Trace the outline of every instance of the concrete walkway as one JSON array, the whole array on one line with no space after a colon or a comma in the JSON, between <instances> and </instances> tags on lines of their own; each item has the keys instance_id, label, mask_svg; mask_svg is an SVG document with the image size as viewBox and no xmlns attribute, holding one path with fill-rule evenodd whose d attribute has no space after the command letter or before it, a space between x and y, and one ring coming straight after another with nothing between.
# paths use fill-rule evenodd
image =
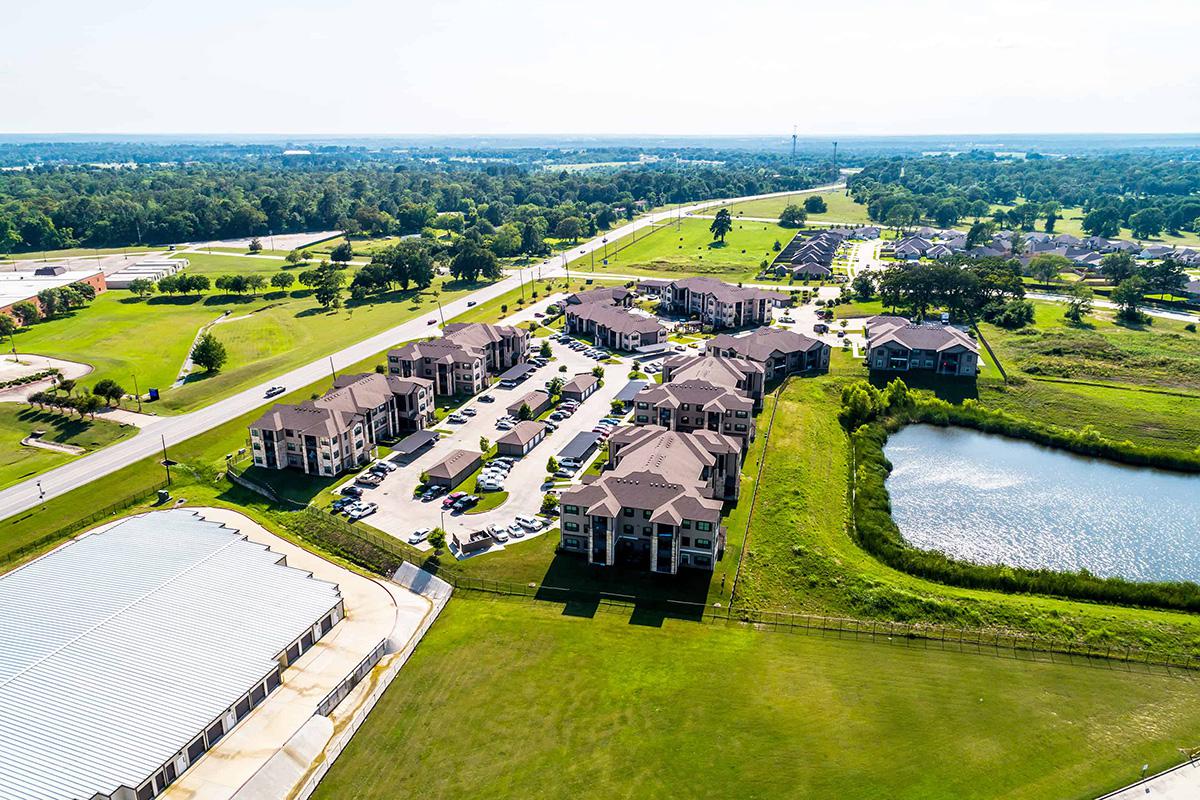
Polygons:
<instances>
[{"instance_id":1,"label":"concrete walkway","mask_svg":"<svg viewBox=\"0 0 1200 800\"><path fill-rule=\"evenodd\" d=\"M1142 800L1146 798L1153 800L1195 800L1200 797L1200 762L1186 762L1139 782L1102 796L1099 800Z\"/></svg>"},{"instance_id":2,"label":"concrete walkway","mask_svg":"<svg viewBox=\"0 0 1200 800\"><path fill-rule=\"evenodd\" d=\"M35 354L18 353L4 355L0 360L0 381L11 380L51 369L58 369L65 379L77 380L93 372L93 367L88 364ZM48 389L53 384L53 378L47 378L33 383L0 389L0 402L23 402L34 393Z\"/></svg>"}]
</instances>

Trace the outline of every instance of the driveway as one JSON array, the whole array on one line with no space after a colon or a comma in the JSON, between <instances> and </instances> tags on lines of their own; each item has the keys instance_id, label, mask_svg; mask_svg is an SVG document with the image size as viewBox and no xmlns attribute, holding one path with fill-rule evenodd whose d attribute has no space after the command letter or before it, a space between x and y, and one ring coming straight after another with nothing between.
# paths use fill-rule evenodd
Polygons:
<instances>
[{"instance_id":1,"label":"driveway","mask_svg":"<svg viewBox=\"0 0 1200 800\"><path fill-rule=\"evenodd\" d=\"M507 413L507 406L529 391L543 388L546 382L556 377L566 380L577 374L590 372L598 362L557 342L552 342L554 361L536 370L522 383L511 389L494 386L482 394L496 398L494 403L481 402L477 395L460 408L476 411L465 424L442 422L433 428L443 435L438 442L409 461L397 461L401 469L389 475L379 487L364 492L364 498L377 503L380 509L367 520L372 526L404 540L416 529L442 526L448 534L473 532L492 524L503 527L511 524L516 514L537 515L543 496L550 487L546 471L547 460L558 453L578 432L591 431L599 419L609 414L612 400L627 382L632 363L631 358L618 356L620 364L604 363L606 374L603 386L582 402L577 412L566 419L527 455L517 461L504 484L509 496L501 506L476 514L453 514L442 509L442 497L424 503L412 496L422 473L456 448L479 452L479 438L483 436L493 443L505 432L495 428L496 421ZM545 339L534 339L535 353ZM465 483L455 491L468 491L471 487ZM512 539L506 546L518 544L524 539ZM565 373L558 369L564 365L568 366Z\"/></svg>"}]
</instances>

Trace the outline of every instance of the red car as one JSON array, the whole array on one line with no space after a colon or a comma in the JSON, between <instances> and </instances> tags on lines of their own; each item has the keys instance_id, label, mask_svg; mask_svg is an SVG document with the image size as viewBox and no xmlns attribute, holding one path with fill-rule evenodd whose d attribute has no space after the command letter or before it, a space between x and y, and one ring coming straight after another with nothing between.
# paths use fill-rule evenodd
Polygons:
<instances>
[{"instance_id":1,"label":"red car","mask_svg":"<svg viewBox=\"0 0 1200 800\"><path fill-rule=\"evenodd\" d=\"M449 493L444 499L442 505L443 508L449 508L454 505L455 502L466 495L466 493L461 491L458 491Z\"/></svg>"}]
</instances>

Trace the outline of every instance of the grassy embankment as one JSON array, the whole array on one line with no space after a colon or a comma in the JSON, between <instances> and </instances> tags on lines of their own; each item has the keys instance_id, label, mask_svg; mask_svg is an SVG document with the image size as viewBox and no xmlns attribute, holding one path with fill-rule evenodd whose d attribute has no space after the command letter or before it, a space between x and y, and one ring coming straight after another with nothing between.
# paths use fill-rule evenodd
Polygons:
<instances>
[{"instance_id":1,"label":"grassy embankment","mask_svg":"<svg viewBox=\"0 0 1200 800\"><path fill-rule=\"evenodd\" d=\"M0 404L0 489L61 465L78 456L20 445L20 441L36 430L45 430L44 441L81 447L91 451L136 434L136 428L103 420L80 419L74 413L70 416L11 403Z\"/></svg>"},{"instance_id":2,"label":"grassy embankment","mask_svg":"<svg viewBox=\"0 0 1200 800\"><path fill-rule=\"evenodd\" d=\"M399 793L431 798L606 797L841 797L937 800L1089 798L1134 779L1143 762L1156 769L1177 761L1177 744L1193 740L1200 716L1192 680L939 651L897 642L866 643L667 620L658 625L630 624L627 613L565 614L556 605L456 596L323 782L315 798L390 798Z\"/></svg>"}]
</instances>

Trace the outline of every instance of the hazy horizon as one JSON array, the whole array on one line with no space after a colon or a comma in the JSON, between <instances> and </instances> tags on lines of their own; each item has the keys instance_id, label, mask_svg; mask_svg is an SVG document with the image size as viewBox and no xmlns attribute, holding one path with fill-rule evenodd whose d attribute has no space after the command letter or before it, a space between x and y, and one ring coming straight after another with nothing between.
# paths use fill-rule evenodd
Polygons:
<instances>
[{"instance_id":1,"label":"hazy horizon","mask_svg":"<svg viewBox=\"0 0 1200 800\"><path fill-rule=\"evenodd\" d=\"M1173 0L1146 0L1135 11L1115 0L960 4L947 0L918 0L901 8L881 0L853 0L836 6L803 4L783 6L756 0L735 5L705 0L674 6L617 1L600 10L525 0L500 5L471 0L424 3L351 0L335 8L313 2L211 0L202 10L135 0L98 4L67 0L58 5L20 4L8 11L10 38L0 56L0 92L7 100L0 129L10 133L139 133L290 136L286 131L324 131L325 136L517 135L760 136L846 137L883 135L1010 136L1037 129L1047 134L1103 131L1112 136L1200 130L1200 108L1190 101L1200 80L1200 61L1189 58L1200 5Z\"/></svg>"}]
</instances>

